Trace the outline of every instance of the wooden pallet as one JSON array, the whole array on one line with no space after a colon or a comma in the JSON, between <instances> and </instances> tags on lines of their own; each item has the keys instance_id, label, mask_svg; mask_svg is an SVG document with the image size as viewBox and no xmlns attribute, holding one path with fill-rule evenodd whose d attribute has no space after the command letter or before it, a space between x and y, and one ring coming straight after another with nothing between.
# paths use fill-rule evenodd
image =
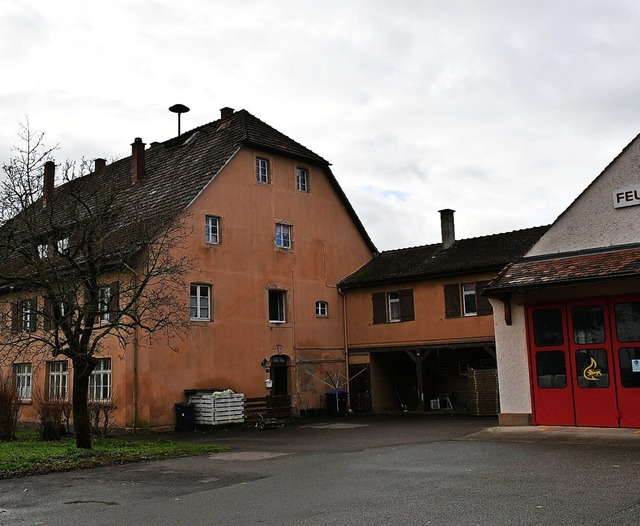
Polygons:
<instances>
[{"instance_id":1,"label":"wooden pallet","mask_svg":"<svg viewBox=\"0 0 640 526\"><path fill-rule=\"evenodd\" d=\"M189 396L189 403L194 404L194 419L196 424L212 425L232 423L243 423L245 418L244 407L244 395L237 393L197 392Z\"/></svg>"}]
</instances>

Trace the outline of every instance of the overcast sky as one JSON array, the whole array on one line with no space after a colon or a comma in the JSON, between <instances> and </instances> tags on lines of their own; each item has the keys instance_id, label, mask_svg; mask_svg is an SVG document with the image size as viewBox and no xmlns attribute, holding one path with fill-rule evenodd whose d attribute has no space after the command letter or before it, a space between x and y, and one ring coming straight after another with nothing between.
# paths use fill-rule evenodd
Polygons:
<instances>
[{"instance_id":1,"label":"overcast sky","mask_svg":"<svg viewBox=\"0 0 640 526\"><path fill-rule=\"evenodd\" d=\"M146 143L165 140L177 134L177 119L166 109L177 102L190 106L191 112L182 116L183 131L217 119L222 106L245 109L330 161L335 174L376 245L382 250L440 242L439 209L456 209L456 237L467 238L551 223L640 130L640 3L636 0L458 0L261 0L1 0L0 9L0 160L7 161L19 125L28 117L32 127L45 132L48 145L61 144L56 160L103 157L108 159L129 156L132 139L141 136Z\"/></svg>"}]
</instances>

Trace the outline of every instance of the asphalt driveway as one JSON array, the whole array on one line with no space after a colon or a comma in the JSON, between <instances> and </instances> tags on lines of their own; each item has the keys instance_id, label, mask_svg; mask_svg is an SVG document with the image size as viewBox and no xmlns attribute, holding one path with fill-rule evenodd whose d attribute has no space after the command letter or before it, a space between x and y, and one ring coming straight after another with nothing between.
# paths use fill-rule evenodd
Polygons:
<instances>
[{"instance_id":1,"label":"asphalt driveway","mask_svg":"<svg viewBox=\"0 0 640 526\"><path fill-rule=\"evenodd\" d=\"M0 523L15 525L237 525L253 524L306 525L436 524L445 525L534 525L572 524L638 525L640 514L640 497L636 489L640 466L640 449L628 443L584 444L569 440L490 440L495 419L401 415L387 415L304 421L292 426L262 431L243 428L175 436L181 440L206 440L231 446L231 451L217 455L61 473L0 482Z\"/></svg>"}]
</instances>

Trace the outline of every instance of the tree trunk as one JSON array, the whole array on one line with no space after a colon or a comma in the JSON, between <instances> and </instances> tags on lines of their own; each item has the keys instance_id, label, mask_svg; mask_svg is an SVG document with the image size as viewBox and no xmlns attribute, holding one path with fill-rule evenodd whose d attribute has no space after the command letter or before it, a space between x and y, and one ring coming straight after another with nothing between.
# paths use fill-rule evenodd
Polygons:
<instances>
[{"instance_id":1,"label":"tree trunk","mask_svg":"<svg viewBox=\"0 0 640 526\"><path fill-rule=\"evenodd\" d=\"M87 449L91 449L91 425L88 407L88 390L89 378L94 367L91 363L77 359L73 361L74 372L73 381L73 418L76 441L77 448Z\"/></svg>"}]
</instances>

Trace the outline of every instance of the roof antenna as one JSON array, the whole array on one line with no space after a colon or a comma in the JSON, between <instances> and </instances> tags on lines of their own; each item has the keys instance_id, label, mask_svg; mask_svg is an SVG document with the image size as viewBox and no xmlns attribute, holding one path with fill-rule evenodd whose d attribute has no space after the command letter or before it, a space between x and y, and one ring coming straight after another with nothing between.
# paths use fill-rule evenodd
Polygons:
<instances>
[{"instance_id":1,"label":"roof antenna","mask_svg":"<svg viewBox=\"0 0 640 526\"><path fill-rule=\"evenodd\" d=\"M169 106L169 111L173 112L178 114L178 137L181 133L181 113L185 113L190 111L190 108L182 104L176 104L170 107Z\"/></svg>"}]
</instances>

